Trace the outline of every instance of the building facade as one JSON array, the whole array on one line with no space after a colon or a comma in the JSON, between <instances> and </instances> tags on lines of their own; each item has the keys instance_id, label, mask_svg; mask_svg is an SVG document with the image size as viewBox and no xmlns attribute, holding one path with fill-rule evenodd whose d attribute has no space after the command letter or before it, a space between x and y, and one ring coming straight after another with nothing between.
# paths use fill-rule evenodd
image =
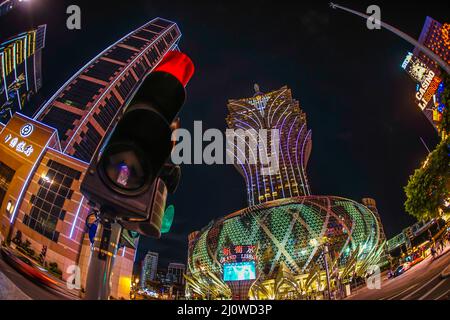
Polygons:
<instances>
[{"instance_id":1,"label":"building facade","mask_svg":"<svg viewBox=\"0 0 450 320\"><path fill-rule=\"evenodd\" d=\"M251 131L258 133L262 130L268 130L266 141L259 140L257 136L249 136L249 140L243 136L236 137L233 142L234 153L236 158L235 166L245 180L249 207L268 201L311 194L306 173L306 168L311 150L311 130L307 130L306 119L306 114L300 109L299 102L293 99L291 91L287 86L265 94L259 91L259 87L255 85L255 93L253 97L249 98L229 100L227 105L229 113L226 119L229 129ZM278 171L261 174L269 159L276 159L278 166ZM251 144L255 145L261 143L257 151L250 148ZM271 135L275 131L277 136Z\"/></svg>"},{"instance_id":2,"label":"building facade","mask_svg":"<svg viewBox=\"0 0 450 320\"><path fill-rule=\"evenodd\" d=\"M444 87L442 79L442 72L437 63L431 59L416 46L413 51L408 53L401 66L416 83L416 90L415 97L416 103L429 121L437 131L440 131L440 124L445 106L441 99ZM443 24L427 16L418 41L443 59L446 63L450 64L450 40L449 36L450 24L447 23Z\"/></svg>"},{"instance_id":3,"label":"building facade","mask_svg":"<svg viewBox=\"0 0 450 320\"><path fill-rule=\"evenodd\" d=\"M230 246L253 245L257 246L256 261L256 272L258 281L264 286L272 286L280 271L298 278L298 287L304 286L308 274L314 271L321 272L325 270L321 244L324 238L328 242L331 262L342 270L352 263L359 274L363 274L366 265L375 261L381 253L379 247L381 234L377 219L373 212L363 205L351 200L338 197L324 196L305 196L278 200L247 208L213 221L200 231L190 235L189 242L187 282L187 295L192 296L199 295L204 297L207 292L207 284L213 283L213 297L230 296L222 279L223 269L222 259ZM261 296L262 299L271 299L271 296ZM294 297L302 298L298 291ZM313 287L302 290L309 291Z\"/></svg>"},{"instance_id":4,"label":"building facade","mask_svg":"<svg viewBox=\"0 0 450 320\"><path fill-rule=\"evenodd\" d=\"M40 253L44 244L48 248L46 258L47 262L57 262L64 280L68 277L67 268L72 265L80 265L82 282L84 288L89 257L90 246L85 230L85 221L90 209L86 200L80 192L80 185L93 154L100 144L102 139L112 128L116 119L121 113L143 77L155 67L167 52L176 50L181 34L176 24L161 18L156 18L128 34L103 51L84 66L59 89L37 113L32 119L16 112L8 123L0 126L0 239L12 239L19 233L23 241L28 240L35 251ZM119 251L113 273L113 297L130 298L123 288L129 288L135 251L133 245L129 245Z\"/></svg>"},{"instance_id":5,"label":"building facade","mask_svg":"<svg viewBox=\"0 0 450 320\"><path fill-rule=\"evenodd\" d=\"M184 285L185 281L184 275L186 270L186 268L185 264L179 263L169 263L167 271L168 276L174 279L174 283L180 285Z\"/></svg>"},{"instance_id":6,"label":"building facade","mask_svg":"<svg viewBox=\"0 0 450 320\"><path fill-rule=\"evenodd\" d=\"M421 33L419 37L418 42L422 44L439 56L446 62L450 65L450 37L449 39L450 24L446 23L443 24L432 18L427 16L424 23ZM439 68L438 64L431 59L425 54L419 49L421 48L415 47L412 53L422 61L430 68L434 70L435 72L439 72Z\"/></svg>"},{"instance_id":7,"label":"building facade","mask_svg":"<svg viewBox=\"0 0 450 320\"><path fill-rule=\"evenodd\" d=\"M46 25L41 25L35 29L27 32L22 33L0 44L0 121L5 125L16 111L22 112L32 95L36 93L42 86L41 62L42 56L42 50L45 46L45 41Z\"/></svg>"},{"instance_id":8,"label":"building facade","mask_svg":"<svg viewBox=\"0 0 450 320\"><path fill-rule=\"evenodd\" d=\"M380 215L377 208L375 199L371 198L363 198L362 200L362 204L364 204L367 208L371 210L375 216L377 220L379 228L380 228L380 242L383 242L387 240L384 230Z\"/></svg>"},{"instance_id":9,"label":"building facade","mask_svg":"<svg viewBox=\"0 0 450 320\"><path fill-rule=\"evenodd\" d=\"M158 267L158 263L159 255L157 252L154 252L148 251L143 261L142 266L140 283L142 288L146 288L148 280L149 281L155 281L156 279Z\"/></svg>"}]
</instances>

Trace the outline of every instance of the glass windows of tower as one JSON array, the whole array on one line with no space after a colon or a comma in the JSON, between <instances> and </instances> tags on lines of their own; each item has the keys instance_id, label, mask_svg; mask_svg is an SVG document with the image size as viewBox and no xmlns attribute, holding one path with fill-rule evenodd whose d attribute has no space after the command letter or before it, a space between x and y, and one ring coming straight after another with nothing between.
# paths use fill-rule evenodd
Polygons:
<instances>
[{"instance_id":1,"label":"glass windows of tower","mask_svg":"<svg viewBox=\"0 0 450 320\"><path fill-rule=\"evenodd\" d=\"M30 200L31 204L31 208L30 213L25 215L23 223L32 229L55 242L57 242L59 237L59 233L56 229L58 220L64 220L66 212L63 208L66 199L70 200L73 194L71 187L74 180L79 180L81 176L81 172L59 163L53 160L49 160L47 164L48 169L47 173L42 175L38 181L39 189L37 193L32 196Z\"/></svg>"},{"instance_id":2,"label":"glass windows of tower","mask_svg":"<svg viewBox=\"0 0 450 320\"><path fill-rule=\"evenodd\" d=\"M121 66L106 60L99 59L99 60L95 62L95 64L86 71L85 72L86 75L107 82L109 82L111 78L121 67Z\"/></svg>"},{"instance_id":3,"label":"glass windows of tower","mask_svg":"<svg viewBox=\"0 0 450 320\"><path fill-rule=\"evenodd\" d=\"M79 135L82 139L80 142L75 144L74 147L75 151L74 156L86 162L90 162L92 157L94 153L101 141L102 136L92 124L89 121L86 125L88 131L84 131Z\"/></svg>"},{"instance_id":4,"label":"glass windows of tower","mask_svg":"<svg viewBox=\"0 0 450 320\"><path fill-rule=\"evenodd\" d=\"M81 110L85 110L88 103L92 101L94 97L104 86L90 81L78 78L75 82L70 85L57 100L62 103L69 105Z\"/></svg>"},{"instance_id":5,"label":"glass windows of tower","mask_svg":"<svg viewBox=\"0 0 450 320\"><path fill-rule=\"evenodd\" d=\"M107 57L111 59L126 63L127 62L136 54L136 52L132 50L122 47L116 46L111 49L111 51L106 54L106 58Z\"/></svg>"},{"instance_id":6,"label":"glass windows of tower","mask_svg":"<svg viewBox=\"0 0 450 320\"><path fill-rule=\"evenodd\" d=\"M43 121L47 124L57 129L59 136L63 141L67 139L67 133L69 130L74 128L74 121L81 119L81 116L73 113L69 111L56 107L51 107L46 115L43 117Z\"/></svg>"}]
</instances>

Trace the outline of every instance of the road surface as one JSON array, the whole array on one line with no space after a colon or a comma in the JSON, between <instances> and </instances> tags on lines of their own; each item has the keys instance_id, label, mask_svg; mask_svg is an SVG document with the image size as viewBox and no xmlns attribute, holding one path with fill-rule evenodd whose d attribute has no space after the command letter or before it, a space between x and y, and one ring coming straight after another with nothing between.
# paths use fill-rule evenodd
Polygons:
<instances>
[{"instance_id":1,"label":"road surface","mask_svg":"<svg viewBox=\"0 0 450 320\"><path fill-rule=\"evenodd\" d=\"M69 299L69 298L50 289L48 289L35 283L21 274L4 261L0 254L0 272L14 284L24 294L31 299L36 300L65 300ZM6 288L0 288L4 290Z\"/></svg>"},{"instance_id":2,"label":"road surface","mask_svg":"<svg viewBox=\"0 0 450 320\"><path fill-rule=\"evenodd\" d=\"M434 260L430 256L401 275L392 279L387 279L387 276L382 277L381 289L369 289L364 286L346 299L353 300L450 300L450 277L444 278L440 275L450 264L450 246L447 246L446 251Z\"/></svg>"}]
</instances>

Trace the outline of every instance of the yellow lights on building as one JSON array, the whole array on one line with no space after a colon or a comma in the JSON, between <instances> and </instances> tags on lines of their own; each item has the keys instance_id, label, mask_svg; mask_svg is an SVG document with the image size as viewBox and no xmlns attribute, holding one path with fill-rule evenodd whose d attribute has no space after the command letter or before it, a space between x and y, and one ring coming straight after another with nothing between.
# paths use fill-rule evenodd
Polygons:
<instances>
[{"instance_id":1,"label":"yellow lights on building","mask_svg":"<svg viewBox=\"0 0 450 320\"><path fill-rule=\"evenodd\" d=\"M28 56L32 55L35 51L36 45L36 34L35 32L31 32L27 35L28 43L28 47L27 45L28 51Z\"/></svg>"},{"instance_id":2,"label":"yellow lights on building","mask_svg":"<svg viewBox=\"0 0 450 320\"><path fill-rule=\"evenodd\" d=\"M448 23L444 23L441 29L442 36L443 42L444 40L444 45L450 48L450 24Z\"/></svg>"},{"instance_id":3,"label":"yellow lights on building","mask_svg":"<svg viewBox=\"0 0 450 320\"><path fill-rule=\"evenodd\" d=\"M52 180L50 180L50 179L47 175L43 173L41 176L42 180L46 182L47 183L52 184Z\"/></svg>"},{"instance_id":4,"label":"yellow lights on building","mask_svg":"<svg viewBox=\"0 0 450 320\"><path fill-rule=\"evenodd\" d=\"M14 210L15 206L13 202L12 201L8 201L6 208L6 210L9 216L10 214L11 216L11 214Z\"/></svg>"},{"instance_id":5,"label":"yellow lights on building","mask_svg":"<svg viewBox=\"0 0 450 320\"><path fill-rule=\"evenodd\" d=\"M15 52L16 50L16 64L21 64L24 60L24 52L25 40L23 39L16 41Z\"/></svg>"},{"instance_id":6,"label":"yellow lights on building","mask_svg":"<svg viewBox=\"0 0 450 320\"><path fill-rule=\"evenodd\" d=\"M119 291L122 292L130 291L132 284L131 277L127 276L121 276L119 279Z\"/></svg>"},{"instance_id":7,"label":"yellow lights on building","mask_svg":"<svg viewBox=\"0 0 450 320\"><path fill-rule=\"evenodd\" d=\"M13 69L13 53L12 55L13 48L11 47L4 49L4 55L3 53L5 68L5 74L7 75L11 73Z\"/></svg>"},{"instance_id":8,"label":"yellow lights on building","mask_svg":"<svg viewBox=\"0 0 450 320\"><path fill-rule=\"evenodd\" d=\"M24 36L6 45L3 50L3 55L5 70L5 75L9 75L10 73L14 71L16 65L23 63L24 60L34 54L36 49L36 31L31 31Z\"/></svg>"}]
</instances>

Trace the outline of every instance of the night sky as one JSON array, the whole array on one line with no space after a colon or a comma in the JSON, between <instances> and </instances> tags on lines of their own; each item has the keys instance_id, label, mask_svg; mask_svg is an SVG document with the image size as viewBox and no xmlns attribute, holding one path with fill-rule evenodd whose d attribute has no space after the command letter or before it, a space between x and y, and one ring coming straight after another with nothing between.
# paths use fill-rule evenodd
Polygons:
<instances>
[{"instance_id":1,"label":"night sky","mask_svg":"<svg viewBox=\"0 0 450 320\"><path fill-rule=\"evenodd\" d=\"M192 130L194 120L203 120L203 129L212 128L225 129L226 105L228 99L253 96L253 83L258 83L264 93L288 85L307 116L308 126L312 131L313 148L308 167L312 194L342 196L358 201L363 197L375 198L388 237L392 237L415 220L404 212L404 187L409 176L428 154L419 137L432 147L438 142L437 134L414 101L415 84L401 68L401 63L412 46L386 30L369 30L361 18L329 8L327 0L301 3L277 1L136 1L89 1L31 0L31 4L13 11L0 19L0 40L39 24L47 23L47 37L42 62L44 86L28 111L30 115L74 73L97 54L124 35L157 16L177 22L183 34L179 46L195 62L196 72L187 88L188 98L181 113L182 127ZM175 219L171 232L158 240L144 239L140 241L138 261L150 250L160 252L160 266L165 267L169 261L186 262L187 234L201 228L213 219L229 214L246 206L244 181L232 165L185 165L182 169L183 178L176 194L170 197L168 203L175 205ZM404 1L335 1L340 4L363 12L371 3L381 6L381 19L418 38L427 14L441 22L448 22L449 7L444 2L430 1L415 4ZM66 6L77 3L82 9L82 29L77 31L66 30Z\"/></svg>"}]
</instances>

